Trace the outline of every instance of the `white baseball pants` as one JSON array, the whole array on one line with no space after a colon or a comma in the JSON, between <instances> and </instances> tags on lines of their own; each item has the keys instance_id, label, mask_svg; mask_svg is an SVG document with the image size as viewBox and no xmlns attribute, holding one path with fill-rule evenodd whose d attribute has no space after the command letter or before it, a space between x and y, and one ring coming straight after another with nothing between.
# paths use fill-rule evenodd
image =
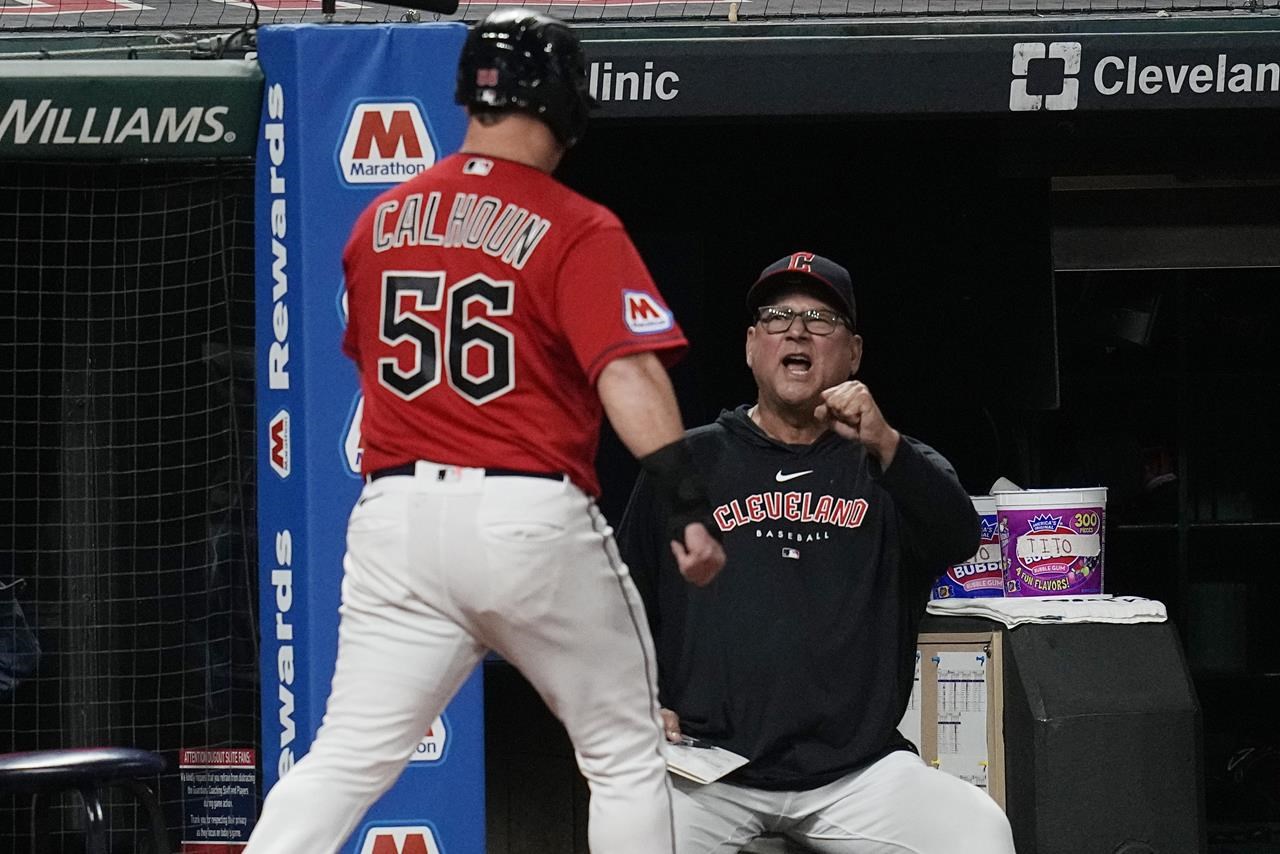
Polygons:
<instances>
[{"instance_id":1,"label":"white baseball pants","mask_svg":"<svg viewBox=\"0 0 1280 854\"><path fill-rule=\"evenodd\" d=\"M652 644L640 600L604 519L589 496L565 480L485 475L483 470L417 463L417 476L385 477L367 484L349 519L336 668L322 726L309 752L270 792L245 854L327 854L338 850L370 806L399 776L420 738L489 648L497 651L524 674L567 729L580 768L590 785L589 844L595 854L673 854L672 792L662 755Z\"/></svg>"},{"instance_id":2,"label":"white baseball pants","mask_svg":"<svg viewBox=\"0 0 1280 854\"><path fill-rule=\"evenodd\" d=\"M735 854L749 841L766 832L783 833L820 854L1015 854L1010 824L998 805L982 790L951 775L930 767L910 751L897 751L867 767L817 789L806 791L769 791L721 783L701 785L676 778L675 810L678 854Z\"/></svg>"}]
</instances>

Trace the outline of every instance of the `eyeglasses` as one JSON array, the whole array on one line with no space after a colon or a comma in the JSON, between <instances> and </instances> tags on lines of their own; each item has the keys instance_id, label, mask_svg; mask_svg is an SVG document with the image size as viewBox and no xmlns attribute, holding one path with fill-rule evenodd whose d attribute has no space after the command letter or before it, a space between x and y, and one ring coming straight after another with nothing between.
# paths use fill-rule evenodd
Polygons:
<instances>
[{"instance_id":1,"label":"eyeglasses","mask_svg":"<svg viewBox=\"0 0 1280 854\"><path fill-rule=\"evenodd\" d=\"M790 330L796 318L800 318L805 330L811 334L819 336L832 335L840 325L853 329L846 317L838 313L821 309L810 309L801 311L781 306L764 306L757 310L757 320L768 334L781 334Z\"/></svg>"}]
</instances>

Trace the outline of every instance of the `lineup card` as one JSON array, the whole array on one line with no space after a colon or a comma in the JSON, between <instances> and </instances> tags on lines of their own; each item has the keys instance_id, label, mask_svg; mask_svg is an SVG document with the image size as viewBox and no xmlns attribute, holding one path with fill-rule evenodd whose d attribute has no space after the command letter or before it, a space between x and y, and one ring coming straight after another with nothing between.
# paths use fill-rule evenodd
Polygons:
<instances>
[{"instance_id":1,"label":"lineup card","mask_svg":"<svg viewBox=\"0 0 1280 854\"><path fill-rule=\"evenodd\" d=\"M734 770L748 763L748 758L725 749L709 745L697 747L685 746L678 744L664 743L664 754L669 771L697 783L706 784L719 779Z\"/></svg>"},{"instance_id":2,"label":"lineup card","mask_svg":"<svg viewBox=\"0 0 1280 854\"><path fill-rule=\"evenodd\" d=\"M969 651L949 652L942 651L937 654L937 760L938 768L986 790L988 781L987 704L987 656L980 652Z\"/></svg>"}]
</instances>

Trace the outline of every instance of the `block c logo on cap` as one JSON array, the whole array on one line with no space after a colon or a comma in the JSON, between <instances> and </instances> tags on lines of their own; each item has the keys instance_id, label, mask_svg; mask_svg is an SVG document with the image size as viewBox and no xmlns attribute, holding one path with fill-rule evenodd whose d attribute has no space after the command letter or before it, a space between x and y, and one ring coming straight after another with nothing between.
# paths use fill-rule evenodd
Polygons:
<instances>
[{"instance_id":1,"label":"block c logo on cap","mask_svg":"<svg viewBox=\"0 0 1280 854\"><path fill-rule=\"evenodd\" d=\"M798 252L791 256L789 265L789 269L807 272L811 272L812 268L812 263L815 257L814 253Z\"/></svg>"},{"instance_id":2,"label":"block c logo on cap","mask_svg":"<svg viewBox=\"0 0 1280 854\"><path fill-rule=\"evenodd\" d=\"M369 828L366 832L359 850L360 854L439 854L438 845L431 829L423 824L418 826L380 827Z\"/></svg>"},{"instance_id":3,"label":"block c logo on cap","mask_svg":"<svg viewBox=\"0 0 1280 854\"><path fill-rule=\"evenodd\" d=\"M349 120L338 155L339 165L343 180L349 184L391 184L403 182L428 168L436 162L437 152L421 109L414 101L361 103L356 105Z\"/></svg>"}]
</instances>

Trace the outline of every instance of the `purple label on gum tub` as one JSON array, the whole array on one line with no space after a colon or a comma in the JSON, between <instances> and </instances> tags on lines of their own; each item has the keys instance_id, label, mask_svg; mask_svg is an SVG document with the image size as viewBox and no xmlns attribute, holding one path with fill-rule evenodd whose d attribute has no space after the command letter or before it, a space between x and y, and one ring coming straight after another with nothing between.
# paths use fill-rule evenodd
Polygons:
<instances>
[{"instance_id":1,"label":"purple label on gum tub","mask_svg":"<svg viewBox=\"0 0 1280 854\"><path fill-rule=\"evenodd\" d=\"M1002 507L999 512L999 528L1004 566L1005 595L1009 597L1100 594L1102 590L1104 506L1054 509L1041 507L1020 509Z\"/></svg>"},{"instance_id":2,"label":"purple label on gum tub","mask_svg":"<svg viewBox=\"0 0 1280 854\"><path fill-rule=\"evenodd\" d=\"M1000 597L1004 595L1004 584L999 537L997 531L997 516L992 515L981 515L982 535L979 548L975 555L963 563L949 567L936 583L932 592L932 599Z\"/></svg>"}]
</instances>

